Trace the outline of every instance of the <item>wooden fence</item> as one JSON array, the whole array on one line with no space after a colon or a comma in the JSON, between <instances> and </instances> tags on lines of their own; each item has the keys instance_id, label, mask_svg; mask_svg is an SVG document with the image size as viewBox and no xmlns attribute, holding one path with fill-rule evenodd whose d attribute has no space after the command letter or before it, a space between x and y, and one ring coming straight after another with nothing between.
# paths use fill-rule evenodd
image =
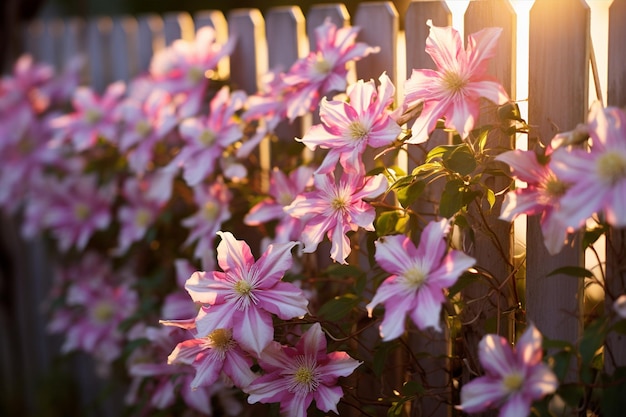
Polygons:
<instances>
[{"instance_id":1,"label":"wooden fence","mask_svg":"<svg viewBox=\"0 0 626 417\"><path fill-rule=\"evenodd\" d=\"M127 80L147 69L153 53L178 38L191 39L199 26L212 25L223 40L228 36L236 36L237 42L229 63L225 62L219 70L229 71L234 84L250 93L257 91L259 76L278 65L285 68L308 51L313 29L329 16L336 25L352 24L361 28L359 40L379 46L381 50L356 64L356 77L364 79L377 78L385 70L399 89L413 68L433 68L433 63L424 50L428 29L426 22L429 18L438 26L451 25L452 15L444 1L413 1L403 17L399 15L391 2L363 2L352 17L341 4L325 4L312 7L305 17L298 6L270 8L263 16L257 9L233 10L225 16L219 11L198 12L192 16L186 13L98 18L86 21L75 19L32 22L24 31L24 48L38 60L51 63L60 68L72 56L82 52L87 59L84 80L100 91L113 80ZM464 17L466 35L488 26L501 26L504 30L499 43L498 52L490 67L491 73L498 77L513 99L526 99L516 96L516 62L527 62L529 71L528 100L528 121L532 128L530 140L549 141L558 130L568 130L585 121L588 108L589 74L592 61L590 38L590 9L584 0L536 0L530 14L529 56L516 56L516 15L508 0L471 1ZM577 242L553 257L545 251L537 218L529 218L526 239L526 316L549 338L577 341L582 329L581 315L583 298L583 282L564 275L545 278L549 272L566 265L585 265L581 243ZM609 10L608 104L626 106L626 0L614 0ZM500 248L492 247L489 239L479 233L471 254L500 280L504 280L514 272L512 229L494 215L488 222L506 244ZM34 301L25 301L26 290L42 298L50 275L41 259L42 248L35 244L36 252L32 252L33 246L12 246L14 258L20 260L13 272L21 274L16 280L16 305L24 302L34 308ZM26 372L21 383L25 391L34 382L36 373L50 365L49 353L43 343L42 327L39 323L31 334L20 333L19 343L22 347L35 346L23 366ZM624 292L626 275L622 266L608 268L614 295ZM471 308L470 312L477 317L476 326L497 314L497 302ZM18 307L19 327L29 328L38 321L33 312ZM622 346L618 364L626 365L626 341L617 339L610 342ZM513 145L512 137L493 138L507 148ZM494 255L496 249L511 254L508 263ZM12 363L3 376L4 382L21 364ZM433 342L421 349L441 349L446 341ZM451 409L440 410L434 414L447 415ZM609 253L606 265L614 265ZM5 239L11 231L5 226ZM3 356L3 364L12 360ZM400 18L404 29L400 31Z\"/></svg>"}]
</instances>

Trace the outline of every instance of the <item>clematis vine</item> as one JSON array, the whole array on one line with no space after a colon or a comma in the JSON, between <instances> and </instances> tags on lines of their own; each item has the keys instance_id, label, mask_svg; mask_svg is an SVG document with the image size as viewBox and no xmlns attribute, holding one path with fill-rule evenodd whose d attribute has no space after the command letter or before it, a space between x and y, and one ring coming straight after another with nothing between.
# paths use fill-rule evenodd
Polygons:
<instances>
[{"instance_id":1,"label":"clematis vine","mask_svg":"<svg viewBox=\"0 0 626 417\"><path fill-rule=\"evenodd\" d=\"M195 321L198 338L207 337L219 329L232 330L232 338L243 348L258 356L272 341L274 333L271 315L276 315L281 319L286 320L306 315L308 303L301 290L292 284L281 280L285 272L291 267L292 259L291 250L298 242L270 245L256 263L249 247L244 241L236 240L230 232L217 232L222 239L217 248L217 260L222 271L196 272L187 281L185 287L194 302L203 304Z\"/></svg>"},{"instance_id":2,"label":"clematis vine","mask_svg":"<svg viewBox=\"0 0 626 417\"><path fill-rule=\"evenodd\" d=\"M450 222L446 219L437 222L431 222L424 228L417 249L409 238L403 235L384 236L375 242L376 248L375 259L384 270L392 274L381 284L372 300L366 307L371 318L375 306L381 303L385 305L385 313L380 328L380 334L385 342L401 336L405 329L405 318L407 313L420 330L430 327L440 331L440 319L441 307L446 298L444 291L455 283L460 275L474 264L476 260L457 250L447 251L447 243L445 239L450 227Z\"/></svg>"},{"instance_id":3,"label":"clematis vine","mask_svg":"<svg viewBox=\"0 0 626 417\"><path fill-rule=\"evenodd\" d=\"M426 141L429 135L435 128L439 118L445 117L445 126L458 132L462 138L466 138L477 122L480 106L479 98L484 97L497 104L502 105L509 101L507 93L495 78L487 75L488 60L495 55L497 42L502 30L501 28L486 28L468 36L467 49L463 51L461 37L457 31L451 27L435 27L429 19L430 33L426 43L426 51L435 62L438 70L422 69L414 69L410 77L405 84L405 108L423 105L422 111L411 127L413 136L406 143L418 144Z\"/></svg>"},{"instance_id":4,"label":"clematis vine","mask_svg":"<svg viewBox=\"0 0 626 417\"><path fill-rule=\"evenodd\" d=\"M558 386L558 380L550 368L542 362L542 337L540 332L531 324L522 335L513 350L505 338L492 334L485 335L479 344L479 360L484 369L486 374L471 381L461 388L461 403L457 408L470 414L485 411L492 408L500 408L499 417L516 417L529 415L532 402L555 392Z\"/></svg>"},{"instance_id":5,"label":"clematis vine","mask_svg":"<svg viewBox=\"0 0 626 417\"><path fill-rule=\"evenodd\" d=\"M307 219L302 235L304 246L303 253L313 253L326 234L332 244L330 256L334 260L343 264L347 263L346 259L351 252L350 241L346 233L356 231L360 227L369 231L374 231L375 208L364 200L373 199L381 195L387 189L387 181L383 174L365 178L361 175L344 173L337 183L335 176L332 172L328 174L318 174L314 176L315 190L301 194L285 209L291 216Z\"/></svg>"},{"instance_id":6,"label":"clematis vine","mask_svg":"<svg viewBox=\"0 0 626 417\"><path fill-rule=\"evenodd\" d=\"M361 157L367 146L375 148L391 145L401 132L401 128L391 115L390 107L393 102L395 89L388 76L384 72L379 78L380 84L377 88L373 80L366 82L360 80L347 89L347 101L328 100L324 97L320 104L320 118L322 123L313 126L302 139L297 139L306 145L309 149L314 150L318 147L329 150L316 174L332 172L339 161L345 172L365 174L365 169Z\"/></svg>"},{"instance_id":7,"label":"clematis vine","mask_svg":"<svg viewBox=\"0 0 626 417\"><path fill-rule=\"evenodd\" d=\"M338 414L337 405L343 394L342 388L337 385L339 377L348 377L361 363L353 359L346 352L336 351L326 354L326 342L325 335L319 323L315 323L311 328L304 333L295 347L282 346L276 342L272 342L259 358L259 363L265 374L252 382L244 391L249 394L248 401L251 404L258 402L265 403L280 403L281 414L292 417L305 417L310 404L315 401L316 407L325 412L333 411Z\"/></svg>"}]
</instances>

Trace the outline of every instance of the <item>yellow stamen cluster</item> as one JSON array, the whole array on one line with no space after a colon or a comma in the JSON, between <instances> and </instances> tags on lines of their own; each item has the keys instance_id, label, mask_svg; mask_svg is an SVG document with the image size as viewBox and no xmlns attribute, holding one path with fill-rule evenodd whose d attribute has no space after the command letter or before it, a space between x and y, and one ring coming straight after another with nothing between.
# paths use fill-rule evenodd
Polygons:
<instances>
[{"instance_id":1,"label":"yellow stamen cluster","mask_svg":"<svg viewBox=\"0 0 626 417\"><path fill-rule=\"evenodd\" d=\"M353 121L349 126L349 130L351 138L355 140L360 140L366 138L369 132L367 128L359 121Z\"/></svg>"},{"instance_id":2,"label":"yellow stamen cluster","mask_svg":"<svg viewBox=\"0 0 626 417\"><path fill-rule=\"evenodd\" d=\"M462 93L463 89L467 84L467 80L458 73L453 71L446 71L442 77L442 82L445 90L454 95Z\"/></svg>"},{"instance_id":3,"label":"yellow stamen cluster","mask_svg":"<svg viewBox=\"0 0 626 417\"><path fill-rule=\"evenodd\" d=\"M413 288L418 289L422 286L426 279L427 275L418 267L414 267L404 272L403 275L408 285Z\"/></svg>"},{"instance_id":4,"label":"yellow stamen cluster","mask_svg":"<svg viewBox=\"0 0 626 417\"><path fill-rule=\"evenodd\" d=\"M598 158L596 165L599 176L609 184L614 185L620 180L626 178L626 156L616 152L608 152Z\"/></svg>"}]
</instances>

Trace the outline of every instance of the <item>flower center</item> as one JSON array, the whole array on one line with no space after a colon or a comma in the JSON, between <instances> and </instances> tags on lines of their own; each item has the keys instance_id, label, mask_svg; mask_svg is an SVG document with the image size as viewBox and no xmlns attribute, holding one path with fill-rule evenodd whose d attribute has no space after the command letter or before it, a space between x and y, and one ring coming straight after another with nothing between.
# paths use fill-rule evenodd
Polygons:
<instances>
[{"instance_id":1,"label":"flower center","mask_svg":"<svg viewBox=\"0 0 626 417\"><path fill-rule=\"evenodd\" d=\"M506 390L510 393L517 392L522 388L524 380L522 375L518 373L511 373L513 374L506 375L503 379L503 384Z\"/></svg>"},{"instance_id":2,"label":"flower center","mask_svg":"<svg viewBox=\"0 0 626 417\"><path fill-rule=\"evenodd\" d=\"M203 214L206 220L211 221L215 220L219 212L219 207L214 201L210 201L206 203L205 204L203 208Z\"/></svg>"},{"instance_id":3,"label":"flower center","mask_svg":"<svg viewBox=\"0 0 626 417\"><path fill-rule=\"evenodd\" d=\"M353 121L349 126L349 130L351 138L355 140L361 140L368 136L369 130L359 121Z\"/></svg>"},{"instance_id":4,"label":"flower center","mask_svg":"<svg viewBox=\"0 0 626 417\"><path fill-rule=\"evenodd\" d=\"M252 285L251 287L250 283L245 280L240 280L235 283L234 288L235 291L239 296L246 297L250 296L252 289Z\"/></svg>"},{"instance_id":5,"label":"flower center","mask_svg":"<svg viewBox=\"0 0 626 417\"><path fill-rule=\"evenodd\" d=\"M151 213L146 209L139 209L136 214L135 221L137 226L141 227L145 227L150 223L151 217Z\"/></svg>"},{"instance_id":6,"label":"flower center","mask_svg":"<svg viewBox=\"0 0 626 417\"><path fill-rule=\"evenodd\" d=\"M609 184L614 185L620 180L626 177L626 157L618 152L608 152L598 158L596 164L599 176Z\"/></svg>"},{"instance_id":7,"label":"flower center","mask_svg":"<svg viewBox=\"0 0 626 417\"><path fill-rule=\"evenodd\" d=\"M187 74L188 79L193 83L195 84L202 80L204 77L204 72L202 69L195 67L191 67L193 68L190 68Z\"/></svg>"},{"instance_id":8,"label":"flower center","mask_svg":"<svg viewBox=\"0 0 626 417\"><path fill-rule=\"evenodd\" d=\"M347 206L346 200L342 197L340 196L336 196L331 202L331 207L336 211L344 211Z\"/></svg>"},{"instance_id":9,"label":"flower center","mask_svg":"<svg viewBox=\"0 0 626 417\"><path fill-rule=\"evenodd\" d=\"M143 137L145 137L151 130L151 125L147 122L145 120L141 120L136 124L135 129L138 134Z\"/></svg>"},{"instance_id":10,"label":"flower center","mask_svg":"<svg viewBox=\"0 0 626 417\"><path fill-rule=\"evenodd\" d=\"M294 199L293 195L287 192L283 192L281 193L280 193L277 199L277 202L281 205L286 206L290 205L293 201Z\"/></svg>"},{"instance_id":11,"label":"flower center","mask_svg":"<svg viewBox=\"0 0 626 417\"><path fill-rule=\"evenodd\" d=\"M552 175L547 181L544 186L546 193L549 197L558 198L565 194L569 186Z\"/></svg>"},{"instance_id":12,"label":"flower center","mask_svg":"<svg viewBox=\"0 0 626 417\"><path fill-rule=\"evenodd\" d=\"M416 289L418 289L422 286L425 281L427 276L419 267L414 267L406 271L405 271L403 275L409 287Z\"/></svg>"},{"instance_id":13,"label":"flower center","mask_svg":"<svg viewBox=\"0 0 626 417\"><path fill-rule=\"evenodd\" d=\"M232 331L228 329L216 329L207 336L207 340L208 339L212 348L218 351L223 355L234 346L235 342L232 338Z\"/></svg>"},{"instance_id":14,"label":"flower center","mask_svg":"<svg viewBox=\"0 0 626 417\"><path fill-rule=\"evenodd\" d=\"M209 146L215 143L216 137L216 135L210 130L203 130L203 131L200 136L199 139L202 144L206 146Z\"/></svg>"},{"instance_id":15,"label":"flower center","mask_svg":"<svg viewBox=\"0 0 626 417\"><path fill-rule=\"evenodd\" d=\"M87 219L90 213L90 207L83 203L77 203L74 208L74 212L75 216L78 220L83 221Z\"/></svg>"},{"instance_id":16,"label":"flower center","mask_svg":"<svg viewBox=\"0 0 626 417\"><path fill-rule=\"evenodd\" d=\"M92 312L92 316L97 322L102 323L106 323L110 321L114 315L115 308L109 303L105 301L101 301L93 308Z\"/></svg>"},{"instance_id":17,"label":"flower center","mask_svg":"<svg viewBox=\"0 0 626 417\"><path fill-rule=\"evenodd\" d=\"M289 391L296 394L305 395L316 390L320 383L320 373L318 370L318 366L314 358L308 358L302 355L301 355L296 358L296 367L292 374L292 378L288 387Z\"/></svg>"},{"instance_id":18,"label":"flower center","mask_svg":"<svg viewBox=\"0 0 626 417\"><path fill-rule=\"evenodd\" d=\"M92 109L87 109L85 113L85 119L88 124L94 124L101 120L102 116L102 115L98 110Z\"/></svg>"},{"instance_id":19,"label":"flower center","mask_svg":"<svg viewBox=\"0 0 626 417\"><path fill-rule=\"evenodd\" d=\"M467 80L462 77L459 73L452 71L447 71L443 74L442 79L443 85L446 90L453 95L456 95L462 93L463 89L467 84Z\"/></svg>"},{"instance_id":20,"label":"flower center","mask_svg":"<svg viewBox=\"0 0 626 417\"><path fill-rule=\"evenodd\" d=\"M318 73L324 75L328 74L331 70L332 69L332 65L326 60L325 60L323 56L318 56L313 66L314 70Z\"/></svg>"}]
</instances>

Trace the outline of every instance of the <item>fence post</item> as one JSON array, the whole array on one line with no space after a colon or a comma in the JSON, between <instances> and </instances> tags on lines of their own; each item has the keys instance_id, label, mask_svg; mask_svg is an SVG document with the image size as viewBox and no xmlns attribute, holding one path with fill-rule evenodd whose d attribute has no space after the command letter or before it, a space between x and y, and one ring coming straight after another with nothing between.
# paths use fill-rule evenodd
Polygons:
<instances>
[{"instance_id":1,"label":"fence post","mask_svg":"<svg viewBox=\"0 0 626 417\"><path fill-rule=\"evenodd\" d=\"M608 71L608 105L622 107L626 106L626 64L624 60L623 49L626 42L626 0L615 0L609 9ZM615 299L626 292L626 229L611 228L607 237L607 261L605 291L605 309L608 311L612 310ZM615 367L626 366L626 336L612 331L607 337L606 348L609 354L605 356L605 369L610 373Z\"/></svg>"},{"instance_id":2,"label":"fence post","mask_svg":"<svg viewBox=\"0 0 626 417\"><path fill-rule=\"evenodd\" d=\"M558 131L567 131L585 120L588 106L589 46L590 10L582 0L537 0L530 12L529 71L529 123L531 127L529 143L541 142L547 144ZM582 323L580 316L582 309L582 280L563 274L547 277L553 270L566 265L584 266L584 259L580 236L576 236L573 244L566 246L559 254L552 256L546 251L538 217L528 217L527 238L527 271L526 288L527 318L548 338L576 342L581 331Z\"/></svg>"},{"instance_id":3,"label":"fence post","mask_svg":"<svg viewBox=\"0 0 626 417\"><path fill-rule=\"evenodd\" d=\"M424 359L417 359L417 367L421 375L414 377L419 383L423 384L429 394L412 404L418 415L438 417L446 417L452 413L449 405L452 401L450 362L451 336L448 326L442 326L442 333L431 330L421 331L411 324L408 341L417 358L425 354ZM426 23L430 19L433 25L443 27L452 25L452 14L444 1L436 0L434 1L414 1L409 4L404 23L406 42L406 79L410 77L413 69L435 69L434 60L425 52L426 40L429 35L429 28ZM449 135L442 131L434 131L424 145L407 145L408 161L407 170L408 174L417 166L424 162L425 156L429 150L437 146L449 143ZM435 184L424 190L424 197L411 208L419 213L431 214L436 212L437 206L435 202L439 200L442 189L440 184Z\"/></svg>"},{"instance_id":4,"label":"fence post","mask_svg":"<svg viewBox=\"0 0 626 417\"><path fill-rule=\"evenodd\" d=\"M477 264L488 276L467 286L462 292L464 299L483 301L465 305L461 316L464 324L462 328L463 352L472 370L478 370L481 366L478 360L478 345L485 333L497 333L513 341L514 329L514 313L519 302L516 293L516 283L514 271L512 247L512 224L499 219L503 195L500 195L491 209L485 197L477 204L469 207L467 214L474 236L469 245L468 253L477 260ZM487 0L479 2L470 2L465 15L465 36L475 33L486 27L502 27L502 32L498 41L497 51L494 58L490 60L488 72L499 81L513 100L515 96L515 69L516 15L508 0ZM486 147L494 155L499 152L513 148L513 137L495 128L488 135ZM492 103L484 100L478 125L498 124L496 106ZM484 175L481 181L497 193L508 187L510 181L503 177ZM467 383L470 378L469 369L463 368L463 379ZM501 288L495 295L489 296L488 291L493 288ZM493 280L490 286L485 285L485 280Z\"/></svg>"}]
</instances>

